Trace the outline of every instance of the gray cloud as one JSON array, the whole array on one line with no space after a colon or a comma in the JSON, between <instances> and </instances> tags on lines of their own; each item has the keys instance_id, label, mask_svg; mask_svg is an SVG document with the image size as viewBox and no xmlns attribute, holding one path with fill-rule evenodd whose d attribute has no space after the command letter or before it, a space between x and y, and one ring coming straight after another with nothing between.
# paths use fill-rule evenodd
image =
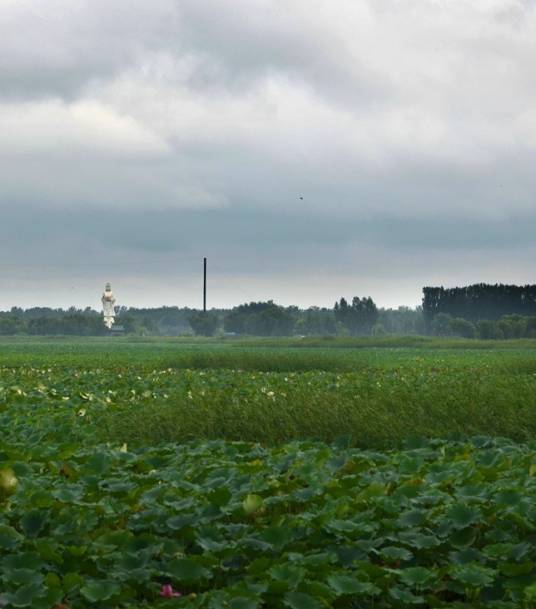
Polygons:
<instances>
[{"instance_id":1,"label":"gray cloud","mask_svg":"<svg viewBox=\"0 0 536 609\"><path fill-rule=\"evenodd\" d=\"M339 294L366 290L383 303L416 304L422 284L490 280L530 281L536 180L532 165L536 146L536 82L533 77L536 46L536 15L533 2L518 0L468 0L463 3L438 3L433 0L343 0L339 3L268 0L153 1L5 0L0 11L0 266L0 306L70 299L81 305L107 275L129 286L124 294L132 303L195 302L197 261L205 254L220 268L215 297L227 305L249 298L273 297L288 302L328 304Z\"/></svg>"},{"instance_id":2,"label":"gray cloud","mask_svg":"<svg viewBox=\"0 0 536 609\"><path fill-rule=\"evenodd\" d=\"M161 40L170 40L174 27L175 3L171 0L156 0L149 4L141 2L93 0L89 3L82 0L5 0L0 11L0 97L21 101L47 97L60 97L71 100L82 94L83 88L92 80L102 81L116 76L129 66L141 63L147 53L161 49Z\"/></svg>"}]
</instances>

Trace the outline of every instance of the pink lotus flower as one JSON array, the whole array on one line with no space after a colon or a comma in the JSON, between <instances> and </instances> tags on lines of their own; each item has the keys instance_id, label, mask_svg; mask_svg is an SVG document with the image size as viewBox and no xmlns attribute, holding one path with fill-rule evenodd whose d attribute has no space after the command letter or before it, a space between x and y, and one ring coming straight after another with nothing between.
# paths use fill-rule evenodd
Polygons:
<instances>
[{"instance_id":1,"label":"pink lotus flower","mask_svg":"<svg viewBox=\"0 0 536 609\"><path fill-rule=\"evenodd\" d=\"M179 591L174 591L172 585L170 584L165 584L167 585L162 585L162 587L160 591L160 596L166 598L181 597L182 595Z\"/></svg>"}]
</instances>

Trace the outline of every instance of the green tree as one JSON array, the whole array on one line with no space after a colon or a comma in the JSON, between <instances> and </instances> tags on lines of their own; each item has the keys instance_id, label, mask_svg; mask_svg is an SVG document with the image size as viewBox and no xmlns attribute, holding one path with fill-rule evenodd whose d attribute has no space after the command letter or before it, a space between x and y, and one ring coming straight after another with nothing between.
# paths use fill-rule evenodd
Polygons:
<instances>
[{"instance_id":1,"label":"green tree","mask_svg":"<svg viewBox=\"0 0 536 609\"><path fill-rule=\"evenodd\" d=\"M536 317L532 316L531 317L527 317L526 322L526 337L529 338L536 338Z\"/></svg>"},{"instance_id":2,"label":"green tree","mask_svg":"<svg viewBox=\"0 0 536 609\"><path fill-rule=\"evenodd\" d=\"M336 324L334 315L332 309L311 307L303 311L297 311L297 320L294 327L294 333L301 335L327 336L336 334Z\"/></svg>"},{"instance_id":3,"label":"green tree","mask_svg":"<svg viewBox=\"0 0 536 609\"><path fill-rule=\"evenodd\" d=\"M462 318L453 318L449 320L450 331L452 335L471 339L476 337L476 329L475 325L468 321Z\"/></svg>"},{"instance_id":4,"label":"green tree","mask_svg":"<svg viewBox=\"0 0 536 609\"><path fill-rule=\"evenodd\" d=\"M206 311L198 311L191 314L188 320L191 327L195 334L197 335L209 337L214 335L218 327L219 323L218 317L214 313Z\"/></svg>"},{"instance_id":5,"label":"green tree","mask_svg":"<svg viewBox=\"0 0 536 609\"><path fill-rule=\"evenodd\" d=\"M385 329L387 333L399 335L412 335L425 333L425 322L421 306L414 309L405 306L401 306L396 309L380 309L378 321Z\"/></svg>"},{"instance_id":6,"label":"green tree","mask_svg":"<svg viewBox=\"0 0 536 609\"><path fill-rule=\"evenodd\" d=\"M492 285L480 283L462 287L447 288L441 287L423 287L423 310L428 328L436 314L445 313L455 317L460 317L473 322L481 320L495 320L506 315L515 315L528 316L536 314L536 285L526 285L522 286L499 284Z\"/></svg>"},{"instance_id":7,"label":"green tree","mask_svg":"<svg viewBox=\"0 0 536 609\"><path fill-rule=\"evenodd\" d=\"M279 306L272 301L265 302L253 302L236 307L226 315L224 322L224 328L226 332L231 332L239 334L245 334L261 336L287 336L292 335L297 318L297 309L293 307L286 308Z\"/></svg>"},{"instance_id":8,"label":"green tree","mask_svg":"<svg viewBox=\"0 0 536 609\"><path fill-rule=\"evenodd\" d=\"M0 315L0 335L15 335L24 332L26 328L25 327L24 321L13 315L9 314L5 315Z\"/></svg>"},{"instance_id":9,"label":"green tree","mask_svg":"<svg viewBox=\"0 0 536 609\"><path fill-rule=\"evenodd\" d=\"M498 321L497 324L501 331L505 339L524 338L527 334L527 318L519 315L510 315L506 316L502 316Z\"/></svg>"},{"instance_id":10,"label":"green tree","mask_svg":"<svg viewBox=\"0 0 536 609\"><path fill-rule=\"evenodd\" d=\"M350 335L367 335L371 334L372 329L378 320L379 314L378 310L373 300L369 297L362 298L354 297L350 306L345 298L341 298L339 302L335 303L334 310L334 314L336 321L341 323L346 329Z\"/></svg>"},{"instance_id":11,"label":"green tree","mask_svg":"<svg viewBox=\"0 0 536 609\"><path fill-rule=\"evenodd\" d=\"M431 331L433 335L440 336L449 336L452 334L451 325L452 317L445 313L438 313L433 319L431 326Z\"/></svg>"},{"instance_id":12,"label":"green tree","mask_svg":"<svg viewBox=\"0 0 536 609\"><path fill-rule=\"evenodd\" d=\"M386 336L387 332L384 326L380 323L376 323L372 328L372 335L376 337Z\"/></svg>"},{"instance_id":13,"label":"green tree","mask_svg":"<svg viewBox=\"0 0 536 609\"><path fill-rule=\"evenodd\" d=\"M500 339L504 338L503 332L496 322L491 320L479 320L476 325L478 338L485 340Z\"/></svg>"}]
</instances>

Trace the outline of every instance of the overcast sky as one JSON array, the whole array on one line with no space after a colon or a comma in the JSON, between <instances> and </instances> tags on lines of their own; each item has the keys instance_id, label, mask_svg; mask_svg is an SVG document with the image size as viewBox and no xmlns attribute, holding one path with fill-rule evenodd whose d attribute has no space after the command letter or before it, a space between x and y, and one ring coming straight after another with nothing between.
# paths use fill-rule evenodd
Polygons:
<instances>
[{"instance_id":1,"label":"overcast sky","mask_svg":"<svg viewBox=\"0 0 536 609\"><path fill-rule=\"evenodd\" d=\"M231 306L245 301L271 298L284 304L331 306L336 298L369 295L381 306L417 305L422 285L460 285L474 281L536 283L536 13L534 0L117 0L0 0L0 306L97 306L105 281L111 281L120 305L201 305L202 257L209 257L209 306Z\"/></svg>"}]
</instances>

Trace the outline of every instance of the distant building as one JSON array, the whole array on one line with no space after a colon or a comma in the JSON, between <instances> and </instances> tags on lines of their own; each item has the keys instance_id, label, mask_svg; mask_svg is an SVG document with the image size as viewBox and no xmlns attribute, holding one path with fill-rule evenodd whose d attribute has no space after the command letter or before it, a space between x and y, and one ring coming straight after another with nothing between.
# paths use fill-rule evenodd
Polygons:
<instances>
[{"instance_id":1,"label":"distant building","mask_svg":"<svg viewBox=\"0 0 536 609\"><path fill-rule=\"evenodd\" d=\"M125 329L123 325L114 325L110 330L110 335L113 336L121 336L125 334Z\"/></svg>"}]
</instances>

